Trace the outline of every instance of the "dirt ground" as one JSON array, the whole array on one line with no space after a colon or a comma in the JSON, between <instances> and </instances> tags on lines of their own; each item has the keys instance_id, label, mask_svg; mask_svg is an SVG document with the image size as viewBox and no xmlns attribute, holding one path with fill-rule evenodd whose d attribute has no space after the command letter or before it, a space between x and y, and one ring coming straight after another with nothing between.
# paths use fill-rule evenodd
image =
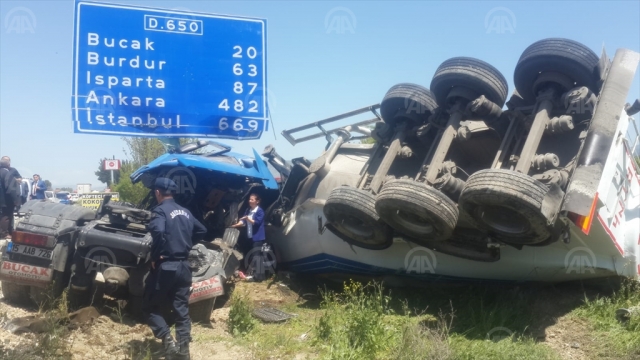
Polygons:
<instances>
[{"instance_id":1,"label":"dirt ground","mask_svg":"<svg viewBox=\"0 0 640 360\"><path fill-rule=\"evenodd\" d=\"M68 350L73 360L124 359L146 359L151 352L151 359L162 359L160 342L154 339L148 326L135 322L123 312L119 312L114 308L107 307L103 308L99 317L89 323L69 331L62 339L58 339ZM192 330L191 358L195 360L214 359L231 359L235 360L252 359L252 350L232 344L232 338L227 329L227 322L230 308L228 303L213 311L210 326L194 324ZM235 291L243 291L258 306L277 306L296 301L297 295L284 286L276 284L270 287L265 283L252 283L240 282L235 284ZM11 352L31 358L32 351L38 344L38 335L30 332L14 334L0 327L0 358ZM0 294L0 324L15 318L38 314L38 308L16 307L6 302ZM61 349L57 355L63 355Z\"/></svg>"},{"instance_id":2,"label":"dirt ground","mask_svg":"<svg viewBox=\"0 0 640 360\"><path fill-rule=\"evenodd\" d=\"M71 359L77 360L120 359L162 359L160 342L154 339L150 330L146 325L134 322L125 314L105 307L98 318L87 324L67 332L62 339L56 339L62 341ZM586 321L566 315L580 300L582 292L577 289L541 288L539 300L535 304L535 312L541 315L532 325L531 332L539 342L547 345L564 359L586 360L591 358L590 345L597 339L591 339L592 334ZM193 342L191 348L192 359L229 359L238 360L254 358L251 345L242 347L237 345L227 330L227 323L230 307L227 303L213 311L210 326L194 324L192 332ZM26 355L25 359L37 358L31 355L43 337L32 333L13 334L1 327L7 320L39 313L37 309L17 307L7 304L0 294L0 359L9 352ZM239 291L247 295L256 307L273 307L277 308L298 302L305 294L294 291L282 283L258 283L236 282L233 291ZM59 357L67 359L67 355Z\"/></svg>"}]
</instances>

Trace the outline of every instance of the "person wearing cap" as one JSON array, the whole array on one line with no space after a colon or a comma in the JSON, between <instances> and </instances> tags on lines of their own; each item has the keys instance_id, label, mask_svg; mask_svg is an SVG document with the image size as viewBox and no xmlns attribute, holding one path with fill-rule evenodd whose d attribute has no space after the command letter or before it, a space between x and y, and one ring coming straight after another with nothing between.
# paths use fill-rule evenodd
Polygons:
<instances>
[{"instance_id":1,"label":"person wearing cap","mask_svg":"<svg viewBox=\"0 0 640 360\"><path fill-rule=\"evenodd\" d=\"M171 194L177 192L177 186L173 181L167 178L157 178L154 184L153 189L158 205L152 209L153 216L147 228L152 235L151 254L151 270L145 282L144 303L144 314L155 337L162 340L167 359L190 359L189 349L191 326L191 322L188 313L188 301L192 278L188 260L188 255L194 243L202 239L206 233L206 228L193 216L189 210L177 204ZM166 320L162 317L162 310L166 307L173 307L175 319L176 340L172 337L171 332Z\"/></svg>"}]
</instances>

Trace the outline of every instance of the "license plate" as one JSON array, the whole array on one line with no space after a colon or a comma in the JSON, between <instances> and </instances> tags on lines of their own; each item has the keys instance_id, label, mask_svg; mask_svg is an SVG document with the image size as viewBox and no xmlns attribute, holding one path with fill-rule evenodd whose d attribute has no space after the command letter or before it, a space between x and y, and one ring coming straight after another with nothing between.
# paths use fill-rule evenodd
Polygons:
<instances>
[{"instance_id":1,"label":"license plate","mask_svg":"<svg viewBox=\"0 0 640 360\"><path fill-rule=\"evenodd\" d=\"M12 248L12 252L15 253L30 256L46 259L50 260L52 256L52 250L43 249L25 245L17 244L13 243Z\"/></svg>"}]
</instances>

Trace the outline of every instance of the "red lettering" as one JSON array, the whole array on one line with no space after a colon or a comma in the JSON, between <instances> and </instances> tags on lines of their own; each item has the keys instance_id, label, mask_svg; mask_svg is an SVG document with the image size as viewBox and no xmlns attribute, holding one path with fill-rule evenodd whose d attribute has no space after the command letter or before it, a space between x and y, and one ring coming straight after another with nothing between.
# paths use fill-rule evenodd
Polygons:
<instances>
[{"instance_id":1,"label":"red lettering","mask_svg":"<svg viewBox=\"0 0 640 360\"><path fill-rule=\"evenodd\" d=\"M33 267L33 269L28 273L38 275L38 269L37 267Z\"/></svg>"},{"instance_id":2,"label":"red lettering","mask_svg":"<svg viewBox=\"0 0 640 360\"><path fill-rule=\"evenodd\" d=\"M614 220L612 224L612 227L617 227L618 223L619 225L619 220L617 214L614 218Z\"/></svg>"},{"instance_id":3,"label":"red lettering","mask_svg":"<svg viewBox=\"0 0 640 360\"><path fill-rule=\"evenodd\" d=\"M21 264L16 263L12 263L12 270L15 271L21 271Z\"/></svg>"},{"instance_id":4,"label":"red lettering","mask_svg":"<svg viewBox=\"0 0 640 360\"><path fill-rule=\"evenodd\" d=\"M4 262L3 265L3 269L11 269L11 263L8 262Z\"/></svg>"},{"instance_id":5,"label":"red lettering","mask_svg":"<svg viewBox=\"0 0 640 360\"><path fill-rule=\"evenodd\" d=\"M40 275L43 276L49 276L49 269L44 268L40 268Z\"/></svg>"},{"instance_id":6,"label":"red lettering","mask_svg":"<svg viewBox=\"0 0 640 360\"><path fill-rule=\"evenodd\" d=\"M623 201L621 200L619 200L619 204L621 208L619 212L618 213L619 216L623 216L622 215L625 209L625 205Z\"/></svg>"}]
</instances>

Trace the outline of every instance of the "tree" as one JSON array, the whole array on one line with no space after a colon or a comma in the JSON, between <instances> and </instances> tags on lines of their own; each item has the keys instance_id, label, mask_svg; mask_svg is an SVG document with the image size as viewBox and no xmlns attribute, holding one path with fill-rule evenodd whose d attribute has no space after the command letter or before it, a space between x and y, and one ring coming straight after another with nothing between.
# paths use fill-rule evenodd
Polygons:
<instances>
[{"instance_id":1,"label":"tree","mask_svg":"<svg viewBox=\"0 0 640 360\"><path fill-rule=\"evenodd\" d=\"M137 138L123 137L122 139L127 146L127 149L123 149L129 159L122 161L120 173L115 185L110 188L114 192L118 192L120 200L138 204L146 197L150 190L144 186L141 182L134 184L131 182L130 175L140 167L149 163L166 152L165 145L159 140L155 138ZM178 143L182 145L198 140L194 138L179 138Z\"/></svg>"},{"instance_id":2,"label":"tree","mask_svg":"<svg viewBox=\"0 0 640 360\"><path fill-rule=\"evenodd\" d=\"M100 160L99 161L99 166L98 170L94 173L98 178L99 181L106 184L107 186L111 186L111 170L104 170L104 161L109 159L108 158L104 158ZM120 171L118 171L114 170L114 179L115 183L119 182L120 175Z\"/></svg>"},{"instance_id":3,"label":"tree","mask_svg":"<svg viewBox=\"0 0 640 360\"><path fill-rule=\"evenodd\" d=\"M148 164L156 158L165 153L165 147L158 139L154 138L130 137L123 137L122 139L127 146L128 150L124 149L125 154L136 168L137 167Z\"/></svg>"},{"instance_id":4,"label":"tree","mask_svg":"<svg viewBox=\"0 0 640 360\"><path fill-rule=\"evenodd\" d=\"M52 185L50 181L48 180L44 180L45 185L47 189L47 190L51 190L52 189Z\"/></svg>"},{"instance_id":5,"label":"tree","mask_svg":"<svg viewBox=\"0 0 640 360\"><path fill-rule=\"evenodd\" d=\"M72 192L75 191L72 188L68 187L64 187L59 190L64 191Z\"/></svg>"},{"instance_id":6,"label":"tree","mask_svg":"<svg viewBox=\"0 0 640 360\"><path fill-rule=\"evenodd\" d=\"M122 177L121 175L120 181L111 188L111 192L118 192L120 201L130 202L134 204L139 204L149 192L150 190L147 188L140 182L133 184L129 176L139 167L135 165L130 161L126 160L122 162L121 169Z\"/></svg>"}]
</instances>

